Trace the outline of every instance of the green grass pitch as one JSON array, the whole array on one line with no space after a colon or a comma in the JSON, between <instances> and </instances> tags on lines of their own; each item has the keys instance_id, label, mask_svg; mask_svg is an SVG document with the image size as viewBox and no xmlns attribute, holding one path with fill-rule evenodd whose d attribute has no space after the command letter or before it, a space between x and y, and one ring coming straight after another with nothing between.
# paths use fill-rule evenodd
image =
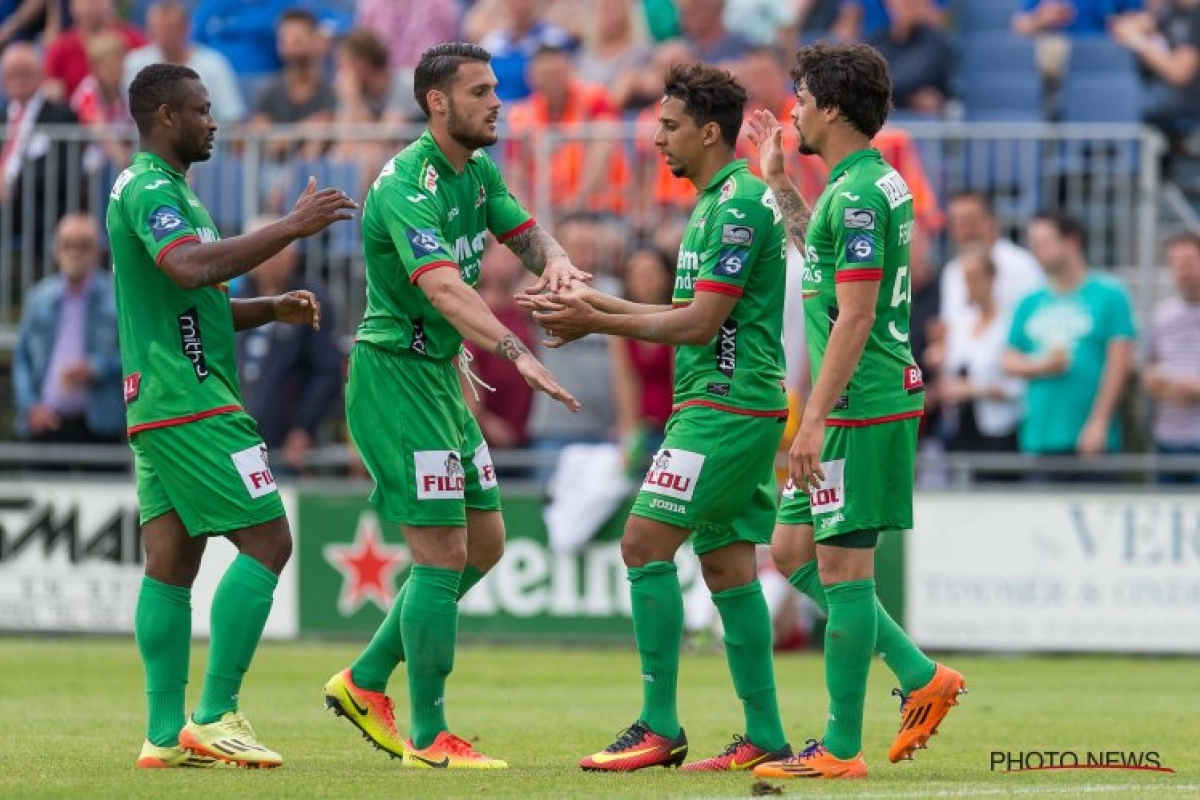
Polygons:
<instances>
[{"instance_id":1,"label":"green grass pitch","mask_svg":"<svg viewBox=\"0 0 1200 800\"><path fill-rule=\"evenodd\" d=\"M470 646L461 649L448 692L449 718L455 731L513 766L508 772L478 773L405 770L363 741L353 727L323 709L322 684L358 651L348 643L263 644L243 692L243 709L264 741L284 754L284 768L270 771L139 771L133 768L144 726L140 667L132 639L0 639L0 669L6 678L0 696L0 797L300 798L593 797L749 797L754 779L745 774L690 775L659 769L624 775L584 774L575 765L579 757L606 745L636 716L641 698L636 654L622 649L542 649ZM864 782L780 782L785 795L884 797L1141 797L1200 793L1200 672L1194 659L956 656L946 660L965 673L971 692L916 761L895 766L886 762L886 751L899 720L890 675L880 661L872 665L864 750L872 773ZM680 696L681 714L695 759L717 753L743 725L721 654L684 656ZM989 771L993 750L1156 751L1176 775L1108 770L1007 774ZM824 714L823 664L818 654L779 656L777 670L785 722L794 745L820 733ZM194 648L190 701L198 696L205 649ZM401 726L405 719L404 682L393 680Z\"/></svg>"}]
</instances>

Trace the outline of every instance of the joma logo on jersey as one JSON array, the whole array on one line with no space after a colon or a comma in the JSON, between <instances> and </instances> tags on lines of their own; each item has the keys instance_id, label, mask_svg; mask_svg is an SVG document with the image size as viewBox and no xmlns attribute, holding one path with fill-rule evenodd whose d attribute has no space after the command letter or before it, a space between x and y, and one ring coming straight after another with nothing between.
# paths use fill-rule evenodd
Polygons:
<instances>
[{"instance_id":1,"label":"joma logo on jersey","mask_svg":"<svg viewBox=\"0 0 1200 800\"><path fill-rule=\"evenodd\" d=\"M484 250L486 242L486 233L479 233L473 238L469 238L465 235L460 236L453 242L452 251L454 257L460 264L473 258Z\"/></svg>"},{"instance_id":2,"label":"joma logo on jersey","mask_svg":"<svg viewBox=\"0 0 1200 800\"><path fill-rule=\"evenodd\" d=\"M203 346L202 337L197 309L193 306L177 317L180 332L182 353L192 364L197 380L202 383L209 376Z\"/></svg>"}]
</instances>

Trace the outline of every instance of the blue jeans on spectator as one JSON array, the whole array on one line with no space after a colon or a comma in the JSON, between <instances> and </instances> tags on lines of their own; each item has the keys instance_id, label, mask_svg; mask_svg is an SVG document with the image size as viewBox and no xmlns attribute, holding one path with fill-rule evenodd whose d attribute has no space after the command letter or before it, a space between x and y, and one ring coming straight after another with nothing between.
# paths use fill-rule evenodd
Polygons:
<instances>
[{"instance_id":1,"label":"blue jeans on spectator","mask_svg":"<svg viewBox=\"0 0 1200 800\"><path fill-rule=\"evenodd\" d=\"M1155 478L1156 483L1162 485L1189 485L1200 484L1200 471L1192 471L1188 472L1157 472ZM1200 456L1200 445L1180 445L1155 442L1155 451L1160 454L1169 455L1195 455Z\"/></svg>"}]
</instances>

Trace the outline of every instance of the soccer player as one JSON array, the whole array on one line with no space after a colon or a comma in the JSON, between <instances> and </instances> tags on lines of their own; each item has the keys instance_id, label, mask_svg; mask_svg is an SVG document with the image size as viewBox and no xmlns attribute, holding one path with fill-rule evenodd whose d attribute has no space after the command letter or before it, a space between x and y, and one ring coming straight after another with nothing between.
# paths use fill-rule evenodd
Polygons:
<instances>
[{"instance_id":1,"label":"soccer player","mask_svg":"<svg viewBox=\"0 0 1200 800\"><path fill-rule=\"evenodd\" d=\"M498 321L474 289L488 231L509 247L540 280L530 290L539 291L592 277L573 266L560 246L512 197L496 165L481 148L497 142L496 123L501 105L488 51L469 43L444 43L425 51L415 71L415 97L429 120L427 132L385 164L364 201L363 228L368 303L351 356L346 401L350 431L376 487L370 499L384 520L400 525L415 565L371 643L351 666L332 677L325 686L326 705L355 724L375 746L417 768L507 768L506 762L476 752L469 743L449 732L445 712L445 684L454 662L459 600L500 559L504 539L499 490L488 447L463 398L453 359L474 391L476 382L462 347L465 338L511 362L530 385L578 411L579 404L513 334ZM406 659L411 721L410 738L401 742L395 726L392 701L385 693L390 674Z\"/></svg>"},{"instance_id":2,"label":"soccer player","mask_svg":"<svg viewBox=\"0 0 1200 800\"><path fill-rule=\"evenodd\" d=\"M309 291L231 302L226 281L247 272L294 241L349 218L356 204L337 189L316 190L312 180L288 216L254 233L221 241L210 215L189 188L185 177L190 164L210 158L215 130L208 93L195 72L184 66L157 64L142 69L130 84L129 105L139 133L139 150L112 187L106 225L113 254L128 433L134 456L146 570L135 615L135 633L147 677L148 728L138 767L207 767L220 762L256 767L279 767L282 757L261 744L238 708L238 694L271 608L276 581L291 553L291 533L255 421L242 410L234 353L234 332L274 322L319 325L319 305ZM191 589L209 536L225 536L240 551L216 589L212 606L210 658L198 707L185 725L184 708L191 635Z\"/></svg>"},{"instance_id":3,"label":"soccer player","mask_svg":"<svg viewBox=\"0 0 1200 800\"><path fill-rule=\"evenodd\" d=\"M828 613L825 653L830 710L824 737L790 760L757 766L755 774L769 777L865 777L868 770L860 749L863 706L872 651L879 651L902 682L902 724L888 757L895 762L924 746L965 686L961 674L928 659L890 618L876 599L873 567L879 531L911 529L917 425L923 409L923 382L908 343L910 301L909 246L914 226L912 196L902 177L870 145L884 123L891 105L891 82L886 61L870 46L820 44L800 49L793 73L797 101L792 114L802 154L819 155L830 169L829 183L811 213L784 172L780 124L767 112L755 113L750 136L760 148L764 176L785 215L789 232L805 256L802 290L813 388L789 453L790 483L781 502L771 549L781 572Z\"/></svg>"},{"instance_id":4,"label":"soccer player","mask_svg":"<svg viewBox=\"0 0 1200 800\"><path fill-rule=\"evenodd\" d=\"M747 93L727 71L696 62L675 67L668 74L654 141L672 172L691 181L699 194L678 255L672 306L643 305L614 298L581 284L550 296L525 298L556 345L594 331L676 346L674 406L663 443L646 475L623 534L622 551L631 587L633 623L642 668L643 704L639 718L612 745L580 762L584 770L627 771L682 763L689 747L677 713L676 699L684 604L673 557L690 537L723 622L727 657L736 693L743 703L746 729L720 755L683 766L690 771L743 770L792 755L779 716L773 667L771 619L757 575L755 545L768 542L777 504L773 465L788 413L781 338L785 280L783 217L766 185L733 156Z\"/></svg>"}]
</instances>

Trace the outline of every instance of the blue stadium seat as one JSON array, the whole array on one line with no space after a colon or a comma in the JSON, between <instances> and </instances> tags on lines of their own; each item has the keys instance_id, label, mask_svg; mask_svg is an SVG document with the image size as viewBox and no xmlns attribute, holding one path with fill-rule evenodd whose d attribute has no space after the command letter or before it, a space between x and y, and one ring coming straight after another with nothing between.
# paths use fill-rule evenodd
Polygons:
<instances>
[{"instance_id":1,"label":"blue stadium seat","mask_svg":"<svg viewBox=\"0 0 1200 800\"><path fill-rule=\"evenodd\" d=\"M1021 6L1020 0L965 0L956 16L957 28L965 34L980 32L995 32L1006 31L1010 29L1013 15L1019 11Z\"/></svg>"},{"instance_id":2,"label":"blue stadium seat","mask_svg":"<svg viewBox=\"0 0 1200 800\"><path fill-rule=\"evenodd\" d=\"M1119 122L1134 123L1139 121L1141 116L1142 90L1139 80L1134 73L1086 74L1070 71L1067 76L1063 90L1063 122Z\"/></svg>"},{"instance_id":3,"label":"blue stadium seat","mask_svg":"<svg viewBox=\"0 0 1200 800\"><path fill-rule=\"evenodd\" d=\"M1071 74L1109 74L1114 73L1135 74L1137 69L1136 60L1131 53L1108 36L1091 36L1072 39L1068 68Z\"/></svg>"},{"instance_id":4,"label":"blue stadium seat","mask_svg":"<svg viewBox=\"0 0 1200 800\"><path fill-rule=\"evenodd\" d=\"M190 182L194 193L209 212L224 237L240 234L245 221L244 187L245 175L244 163L241 156L218 144L210 161L196 163L189 170Z\"/></svg>"},{"instance_id":5,"label":"blue stadium seat","mask_svg":"<svg viewBox=\"0 0 1200 800\"><path fill-rule=\"evenodd\" d=\"M977 74L961 85L960 94L966 106L968 119L977 119L978 114L994 115L991 119L1002 118L1016 119L1042 113L1042 86L1040 78L1035 71L1023 72L992 72Z\"/></svg>"},{"instance_id":6,"label":"blue stadium seat","mask_svg":"<svg viewBox=\"0 0 1200 800\"><path fill-rule=\"evenodd\" d=\"M303 189L310 175L315 177L318 188L333 187L341 188L354 197L361 197L361 188L364 184L359 163L352 161L337 161L330 159L318 159L309 161L298 161L292 164L292 179L284 200L284 208L290 208ZM361 255L361 229L357 215L353 220L336 223L320 235L305 240L301 245L303 251L307 252L315 250L336 258L354 258Z\"/></svg>"},{"instance_id":7,"label":"blue stadium seat","mask_svg":"<svg viewBox=\"0 0 1200 800\"><path fill-rule=\"evenodd\" d=\"M981 74L1024 72L1037 73L1034 57L1034 44L1031 39L1020 37L1006 31L977 33L964 37L959 48L958 77L962 82Z\"/></svg>"}]
</instances>

